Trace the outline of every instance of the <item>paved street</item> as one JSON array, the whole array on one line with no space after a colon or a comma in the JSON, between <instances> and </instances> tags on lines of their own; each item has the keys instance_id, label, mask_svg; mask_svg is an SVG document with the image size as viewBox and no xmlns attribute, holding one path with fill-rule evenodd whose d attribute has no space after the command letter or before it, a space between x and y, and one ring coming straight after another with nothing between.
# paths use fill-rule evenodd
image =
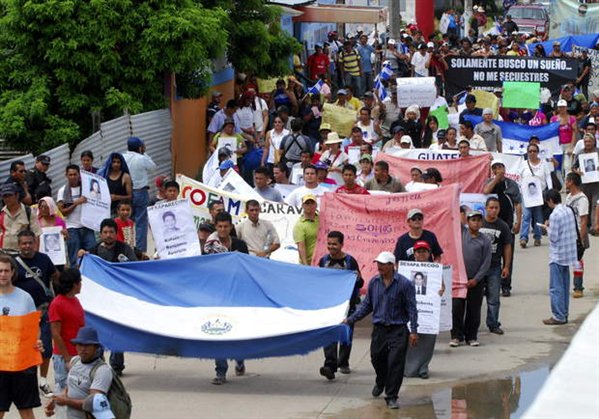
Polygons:
<instances>
[{"instance_id":1,"label":"paved street","mask_svg":"<svg viewBox=\"0 0 599 419\"><path fill-rule=\"evenodd\" d=\"M401 411L387 411L383 400L375 400L370 396L374 375L369 359L370 322L363 320L357 330L351 359L352 375L338 375L336 381L328 382L317 373L324 359L320 350L304 356L247 361L247 376L241 377L230 375L228 384L218 387L209 383L214 375L213 362L206 360L184 359L127 354L124 381L134 399L134 418L302 418L435 417L431 397L439 417L448 417L452 386L455 400L456 386L511 376L522 375L522 394L520 404L531 402L524 397L525 392L536 391L551 365L558 359L582 321L597 302L599 294L599 260L598 256L599 239L592 238L592 250L586 253L585 298L571 301L570 325L554 327L544 326L540 320L549 317L547 246L545 237L541 248L517 249L513 297L502 299L501 318L506 335L502 336L492 335L483 328L479 338L481 346L477 348L463 347L451 350L448 346L449 337L447 332L439 337L429 380L406 379L400 393ZM537 383L534 389L524 389L527 378ZM473 387L466 386L459 390L474 395ZM14 410L6 417L13 418L19 417ZM486 408L489 415L492 408L490 403ZM40 409L37 417L44 417Z\"/></svg>"}]
</instances>

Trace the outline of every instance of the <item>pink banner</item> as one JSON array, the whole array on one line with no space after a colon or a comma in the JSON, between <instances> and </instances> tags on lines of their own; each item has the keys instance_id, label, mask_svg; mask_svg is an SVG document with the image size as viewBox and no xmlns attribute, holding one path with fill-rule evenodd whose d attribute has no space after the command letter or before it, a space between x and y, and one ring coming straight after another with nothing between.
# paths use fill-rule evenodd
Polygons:
<instances>
[{"instance_id":1,"label":"pink banner","mask_svg":"<svg viewBox=\"0 0 599 419\"><path fill-rule=\"evenodd\" d=\"M490 154L485 154L463 158L444 160L426 160L426 161L393 156L383 153L379 153L376 158L376 161L384 160L388 162L390 167L390 174L399 178L404 185L411 181L410 172L411 168L417 167L424 171L428 167L436 168L440 172L443 178L442 185L449 185L453 183L462 183L462 192L469 193L482 193L483 187L485 182L490 176Z\"/></svg>"},{"instance_id":2,"label":"pink banner","mask_svg":"<svg viewBox=\"0 0 599 419\"><path fill-rule=\"evenodd\" d=\"M320 226L314 261L316 265L320 258L327 253L326 237L329 232L335 230L341 231L345 235L344 250L356 258L366 283L378 273L374 259L381 251L394 251L397 239L409 229L406 220L407 212L413 208L420 208L424 213L424 228L435 233L444 252L441 263L454 266L452 297L466 298L466 277L461 245L461 230L459 212L459 202L460 186L454 184L431 191L383 195L353 195L326 193L321 200Z\"/></svg>"}]
</instances>

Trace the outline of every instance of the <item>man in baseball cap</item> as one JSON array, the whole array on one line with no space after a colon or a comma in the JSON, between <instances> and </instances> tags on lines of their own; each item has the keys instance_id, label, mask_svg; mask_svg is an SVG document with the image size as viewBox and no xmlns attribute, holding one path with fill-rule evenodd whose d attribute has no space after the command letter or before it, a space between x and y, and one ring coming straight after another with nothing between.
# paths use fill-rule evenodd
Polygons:
<instances>
[{"instance_id":1,"label":"man in baseball cap","mask_svg":"<svg viewBox=\"0 0 599 419\"><path fill-rule=\"evenodd\" d=\"M372 393L373 397L379 397L384 391L387 405L389 409L399 409L398 394L403 380L406 356L408 345L414 346L418 343L417 326L417 312L414 285L406 278L395 271L395 256L390 251L383 251L374 259L377 264L378 274L370 280L367 295L355 312L343 322L352 325L372 312L373 326L371 348L371 361L376 373L376 378ZM413 332L411 334L407 327L408 321Z\"/></svg>"},{"instance_id":2,"label":"man in baseball cap","mask_svg":"<svg viewBox=\"0 0 599 419\"><path fill-rule=\"evenodd\" d=\"M414 250L414 246L417 241L425 241L430 244L431 250L430 261L439 262L443 253L441 246L439 244L435 234L431 231L423 229L424 212L418 208L413 208L408 211L406 219L409 229L408 231L397 239L394 254L397 260L415 261Z\"/></svg>"}]
</instances>

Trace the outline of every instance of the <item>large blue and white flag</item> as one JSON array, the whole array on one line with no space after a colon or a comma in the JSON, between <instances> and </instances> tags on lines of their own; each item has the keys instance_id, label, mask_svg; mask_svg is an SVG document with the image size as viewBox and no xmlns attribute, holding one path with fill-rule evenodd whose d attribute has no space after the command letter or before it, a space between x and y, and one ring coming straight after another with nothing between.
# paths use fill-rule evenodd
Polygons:
<instances>
[{"instance_id":1,"label":"large blue and white flag","mask_svg":"<svg viewBox=\"0 0 599 419\"><path fill-rule=\"evenodd\" d=\"M510 154L522 154L526 153L529 140L533 136L537 136L540 141L540 147L542 155L547 158L557 154L563 154L559 144L559 136L558 138L559 123L556 122L541 126L532 126L524 125L508 122L496 121L492 121L501 128L503 139L503 153ZM482 121L482 117L468 115L464 117L475 125Z\"/></svg>"},{"instance_id":2,"label":"large blue and white flag","mask_svg":"<svg viewBox=\"0 0 599 419\"><path fill-rule=\"evenodd\" d=\"M322 79L319 79L314 85L307 90L307 94L320 94L321 90L325 83L324 82Z\"/></svg>"},{"instance_id":3,"label":"large blue and white flag","mask_svg":"<svg viewBox=\"0 0 599 419\"><path fill-rule=\"evenodd\" d=\"M352 271L316 268L278 262L234 252L177 259L140 262L110 263L91 255L85 255L81 268L83 278L82 291L79 298L86 313L86 323L98 330L101 343L110 350L194 357L245 359L302 354L336 341L348 341L349 328L339 323L345 318L356 277Z\"/></svg>"}]
</instances>

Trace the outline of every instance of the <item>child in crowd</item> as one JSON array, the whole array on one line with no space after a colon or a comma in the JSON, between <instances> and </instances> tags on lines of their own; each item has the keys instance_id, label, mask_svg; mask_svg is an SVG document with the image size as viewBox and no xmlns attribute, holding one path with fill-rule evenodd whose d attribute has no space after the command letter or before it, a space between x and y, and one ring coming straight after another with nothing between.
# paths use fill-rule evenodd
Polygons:
<instances>
[{"instance_id":1,"label":"child in crowd","mask_svg":"<svg viewBox=\"0 0 599 419\"><path fill-rule=\"evenodd\" d=\"M117 240L128 244L131 248L135 248L136 239L135 234L135 223L130 218L132 211L132 206L131 202L127 200L119 201L117 208L117 217L115 221L117 225Z\"/></svg>"}]
</instances>

